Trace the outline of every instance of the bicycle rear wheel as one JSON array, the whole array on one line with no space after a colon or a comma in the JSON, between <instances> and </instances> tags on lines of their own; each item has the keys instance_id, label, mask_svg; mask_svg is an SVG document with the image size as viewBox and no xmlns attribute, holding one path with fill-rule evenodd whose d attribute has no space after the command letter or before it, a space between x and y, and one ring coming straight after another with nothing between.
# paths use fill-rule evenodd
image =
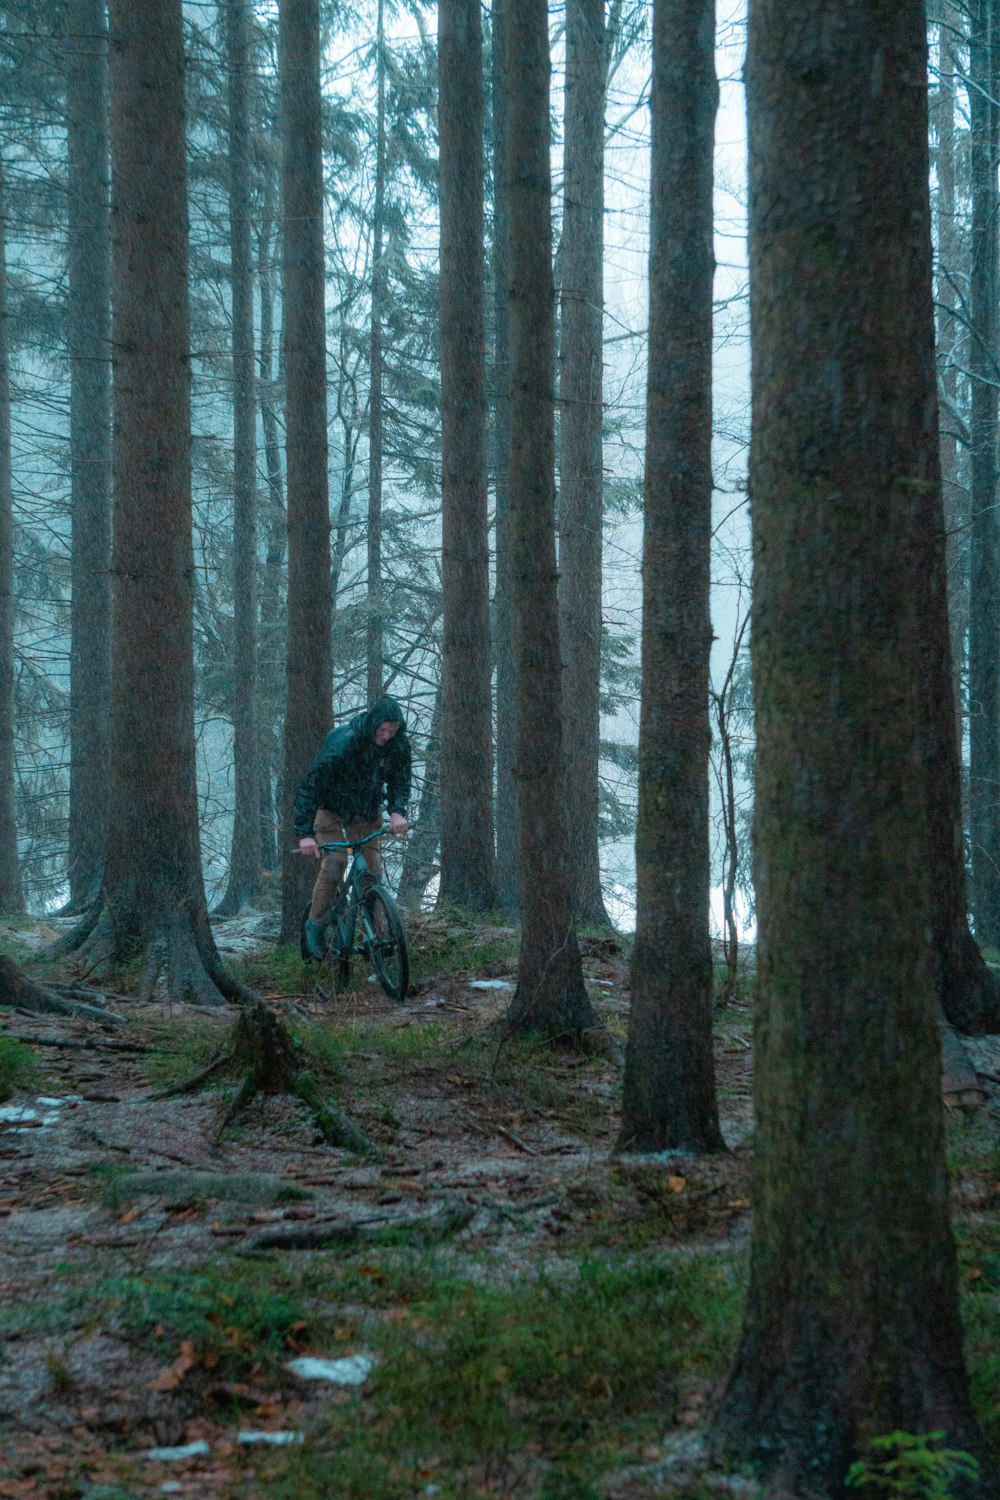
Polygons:
<instances>
[{"instance_id":1,"label":"bicycle rear wheel","mask_svg":"<svg viewBox=\"0 0 1000 1500\"><path fill-rule=\"evenodd\" d=\"M362 944L380 985L389 997L400 1002L406 997L409 981L408 954L404 929L393 899L387 890L379 884L365 892L359 916Z\"/></svg>"}]
</instances>

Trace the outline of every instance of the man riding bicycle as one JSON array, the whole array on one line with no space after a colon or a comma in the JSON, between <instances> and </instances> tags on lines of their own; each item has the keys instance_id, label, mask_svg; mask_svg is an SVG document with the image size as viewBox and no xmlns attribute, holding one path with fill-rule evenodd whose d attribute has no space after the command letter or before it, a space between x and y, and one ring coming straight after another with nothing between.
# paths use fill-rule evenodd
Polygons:
<instances>
[{"instance_id":1,"label":"man riding bicycle","mask_svg":"<svg viewBox=\"0 0 1000 1500\"><path fill-rule=\"evenodd\" d=\"M411 780L411 755L403 711L396 698L383 694L364 712L327 734L294 798L294 828L301 853L321 860L308 917L304 925L306 946L311 957L321 961L324 956L325 930L330 910L341 893L348 855L347 849L334 849L321 856L318 845L332 841L348 842L362 838L380 828L382 799L387 803L393 835L404 836L408 830L406 812ZM378 840L373 840L366 848L367 863L375 874L382 872Z\"/></svg>"}]
</instances>

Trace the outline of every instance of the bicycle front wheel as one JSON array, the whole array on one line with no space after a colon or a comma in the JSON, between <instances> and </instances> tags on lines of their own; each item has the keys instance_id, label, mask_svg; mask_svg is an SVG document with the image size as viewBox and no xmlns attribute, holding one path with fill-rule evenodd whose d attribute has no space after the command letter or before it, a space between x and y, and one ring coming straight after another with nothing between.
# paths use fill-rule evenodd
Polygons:
<instances>
[{"instance_id":1,"label":"bicycle front wheel","mask_svg":"<svg viewBox=\"0 0 1000 1500\"><path fill-rule=\"evenodd\" d=\"M380 985L390 998L400 1002L406 997L409 981L408 953L403 925L392 897L386 889L376 886L365 892L359 916L362 944Z\"/></svg>"}]
</instances>

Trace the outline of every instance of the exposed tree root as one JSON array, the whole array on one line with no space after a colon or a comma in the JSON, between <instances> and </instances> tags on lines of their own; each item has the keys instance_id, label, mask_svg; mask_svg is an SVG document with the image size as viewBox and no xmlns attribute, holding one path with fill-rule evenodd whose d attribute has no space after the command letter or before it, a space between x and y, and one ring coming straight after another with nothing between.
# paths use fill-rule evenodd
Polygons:
<instances>
[{"instance_id":1,"label":"exposed tree root","mask_svg":"<svg viewBox=\"0 0 1000 1500\"><path fill-rule=\"evenodd\" d=\"M33 1047L49 1047L62 1050L83 1051L110 1051L138 1055L147 1055L155 1049L144 1045L95 1037L60 1037L28 1035L12 1032L4 1032L9 1039L22 1042Z\"/></svg>"},{"instance_id":2,"label":"exposed tree root","mask_svg":"<svg viewBox=\"0 0 1000 1500\"><path fill-rule=\"evenodd\" d=\"M50 1014L98 1020L104 1025L113 1026L121 1024L118 1017L94 1004L86 1003L34 982L9 958L0 957L0 1003L38 1014ZM71 988L68 995L84 993Z\"/></svg>"},{"instance_id":3,"label":"exposed tree root","mask_svg":"<svg viewBox=\"0 0 1000 1500\"><path fill-rule=\"evenodd\" d=\"M76 925L53 942L45 951L45 959L57 959L76 952L87 942L97 925L102 913L103 905L103 897L99 896L80 913L76 913L80 918Z\"/></svg>"},{"instance_id":4,"label":"exposed tree root","mask_svg":"<svg viewBox=\"0 0 1000 1500\"><path fill-rule=\"evenodd\" d=\"M515 1018L509 1009L486 1028L486 1037L497 1045L492 1067L495 1071L506 1045L516 1037L526 1040L535 1039L535 1050L561 1051L605 1058L618 1064L624 1062L624 1049L595 1014L592 1024L579 1027L571 1024L562 1030L539 1023L533 1026L523 1018Z\"/></svg>"},{"instance_id":5,"label":"exposed tree root","mask_svg":"<svg viewBox=\"0 0 1000 1500\"><path fill-rule=\"evenodd\" d=\"M211 915L212 919L224 920L238 916L245 910L253 908L260 879L248 880L241 885L235 886L230 882L223 896L212 910Z\"/></svg>"},{"instance_id":6,"label":"exposed tree root","mask_svg":"<svg viewBox=\"0 0 1000 1500\"><path fill-rule=\"evenodd\" d=\"M941 959L942 969L939 982L942 1009L947 1022L958 1031L967 1035L1000 1034L1000 975L986 963L971 933L966 928L947 948Z\"/></svg>"},{"instance_id":7,"label":"exposed tree root","mask_svg":"<svg viewBox=\"0 0 1000 1500\"><path fill-rule=\"evenodd\" d=\"M333 1146L374 1158L379 1155L374 1145L357 1124L333 1102L323 1097L313 1076L301 1066L291 1038L283 1022L266 1002L255 995L241 1007L230 1046L197 1073L151 1097L165 1098L195 1091L211 1077L221 1072L236 1072L242 1075L235 1095L216 1132L219 1136L258 1093L282 1093L296 1097L309 1109L324 1137Z\"/></svg>"},{"instance_id":8,"label":"exposed tree root","mask_svg":"<svg viewBox=\"0 0 1000 1500\"><path fill-rule=\"evenodd\" d=\"M336 1244L388 1242L427 1245L436 1243L459 1232L470 1223L477 1206L458 1194L447 1194L432 1212L415 1215L383 1215L362 1219L341 1219L306 1225L295 1223L279 1225L258 1234L243 1247L243 1253L256 1253L269 1250L316 1249Z\"/></svg>"},{"instance_id":9,"label":"exposed tree root","mask_svg":"<svg viewBox=\"0 0 1000 1500\"><path fill-rule=\"evenodd\" d=\"M144 956L145 962L138 992L139 1003L147 1003L153 996L161 978L171 1000L213 1007L229 1002L236 1004L252 1004L258 998L255 992L226 970L218 956L208 923L200 924L184 906L167 913L160 913L145 936L123 931L112 910L97 903L74 929L56 942L47 952L53 958L73 954L84 972L105 980L113 976L115 968L130 957Z\"/></svg>"}]
</instances>

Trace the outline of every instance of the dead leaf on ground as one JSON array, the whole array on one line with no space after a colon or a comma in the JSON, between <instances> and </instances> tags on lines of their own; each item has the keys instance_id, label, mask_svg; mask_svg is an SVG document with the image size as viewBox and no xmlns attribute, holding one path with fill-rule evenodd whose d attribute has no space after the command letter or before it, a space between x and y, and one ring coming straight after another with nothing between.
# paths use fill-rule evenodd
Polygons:
<instances>
[{"instance_id":1,"label":"dead leaf on ground","mask_svg":"<svg viewBox=\"0 0 1000 1500\"><path fill-rule=\"evenodd\" d=\"M175 1390L195 1364L195 1353L193 1344L187 1340L182 1343L182 1352L171 1364L163 1369L149 1384L149 1390L164 1392Z\"/></svg>"}]
</instances>

